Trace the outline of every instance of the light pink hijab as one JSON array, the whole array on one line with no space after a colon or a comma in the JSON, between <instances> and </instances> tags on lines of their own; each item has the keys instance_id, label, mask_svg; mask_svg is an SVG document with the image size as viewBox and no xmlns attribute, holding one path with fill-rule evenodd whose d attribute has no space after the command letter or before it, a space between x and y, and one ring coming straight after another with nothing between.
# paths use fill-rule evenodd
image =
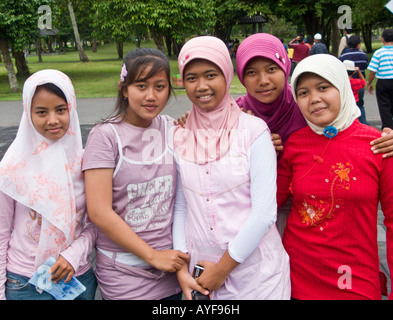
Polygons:
<instances>
[{"instance_id":1,"label":"light pink hijab","mask_svg":"<svg viewBox=\"0 0 393 320\"><path fill-rule=\"evenodd\" d=\"M207 36L193 38L185 44L180 53L178 59L178 64L182 80L185 67L191 61L195 59L205 59L217 65L223 73L226 81L226 94L222 101L212 110L208 111L202 110L197 106L193 104L185 128L177 127L175 133L174 140L177 153L185 160L199 164L203 164L218 160L228 152L232 137L232 130L237 128L240 110L235 101L229 93L230 86L233 79L234 73L232 62L227 48L223 41L215 37Z\"/></svg>"}]
</instances>

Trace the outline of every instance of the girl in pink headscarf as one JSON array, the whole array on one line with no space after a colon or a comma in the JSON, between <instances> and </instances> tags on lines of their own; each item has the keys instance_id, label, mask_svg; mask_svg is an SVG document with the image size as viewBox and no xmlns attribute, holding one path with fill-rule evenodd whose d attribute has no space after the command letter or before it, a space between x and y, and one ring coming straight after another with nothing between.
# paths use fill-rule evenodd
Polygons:
<instances>
[{"instance_id":1,"label":"girl in pink headscarf","mask_svg":"<svg viewBox=\"0 0 393 320\"><path fill-rule=\"evenodd\" d=\"M185 127L177 127L174 136L174 145L180 178L178 182L175 207L174 230L174 248L190 254L190 263L177 272L178 278L186 298L191 299L193 290L208 294L214 299L288 299L290 295L289 261L275 225L276 213L276 156L270 137L269 129L263 120L241 112L237 104L229 94L229 90L233 76L232 62L225 44L217 38L205 36L191 39L182 49L178 58L180 72L187 94L193 105ZM204 266L204 273L195 280L191 275L195 264Z\"/></svg>"}]
</instances>

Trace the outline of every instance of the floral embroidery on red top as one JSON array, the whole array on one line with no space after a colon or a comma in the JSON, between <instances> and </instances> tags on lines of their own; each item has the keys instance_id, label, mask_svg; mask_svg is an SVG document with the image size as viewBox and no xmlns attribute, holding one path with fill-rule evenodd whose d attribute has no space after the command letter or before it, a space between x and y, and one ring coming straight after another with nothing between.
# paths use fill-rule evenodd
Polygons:
<instances>
[{"instance_id":1,"label":"floral embroidery on red top","mask_svg":"<svg viewBox=\"0 0 393 320\"><path fill-rule=\"evenodd\" d=\"M307 194L299 211L302 222L310 226L317 227L322 231L325 229L328 224L328 220L334 218L336 210L343 206L343 201L340 199L336 199L334 189L346 190L347 192L350 188L350 173L353 168L349 161L345 164L339 162L331 166L330 174L334 176L330 186L330 197L329 201L320 200L315 195ZM325 183L329 183L330 179L325 179ZM356 182L356 178L352 179Z\"/></svg>"}]
</instances>

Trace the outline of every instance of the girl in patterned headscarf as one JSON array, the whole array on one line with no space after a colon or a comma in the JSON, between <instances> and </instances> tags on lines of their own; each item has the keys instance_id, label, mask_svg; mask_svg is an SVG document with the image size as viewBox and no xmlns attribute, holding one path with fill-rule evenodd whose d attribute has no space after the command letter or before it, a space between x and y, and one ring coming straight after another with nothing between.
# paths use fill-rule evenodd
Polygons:
<instances>
[{"instance_id":1,"label":"girl in patterned headscarf","mask_svg":"<svg viewBox=\"0 0 393 320\"><path fill-rule=\"evenodd\" d=\"M69 78L62 72L55 70L41 70L26 80L23 90L23 114L16 137L4 156L0 164L0 201L2 205L0 212L0 298L15 299L46 299L52 297L46 293L40 294L27 282L36 269L51 257L57 260L51 269L53 281L57 282L63 279L68 282L73 274L78 276L87 289L79 298L93 299L96 287L95 277L90 265L90 255L95 238L95 230L93 225L88 223L84 228L84 221L86 212L83 177L81 170L82 151L82 142L76 106L76 100L73 86ZM24 290L15 291L23 286Z\"/></svg>"}]
</instances>

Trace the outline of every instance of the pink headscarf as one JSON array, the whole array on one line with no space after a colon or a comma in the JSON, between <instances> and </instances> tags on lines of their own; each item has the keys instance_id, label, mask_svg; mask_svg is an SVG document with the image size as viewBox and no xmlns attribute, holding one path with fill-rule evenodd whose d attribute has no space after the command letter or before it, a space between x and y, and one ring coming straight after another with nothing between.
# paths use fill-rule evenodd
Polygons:
<instances>
[{"instance_id":1,"label":"pink headscarf","mask_svg":"<svg viewBox=\"0 0 393 320\"><path fill-rule=\"evenodd\" d=\"M184 69L189 62L195 59L204 59L213 63L219 67L223 73L226 81L226 94L222 101L212 110L208 111L202 110L197 106L193 104L190 114L187 120L185 128L179 127L176 128L174 141L177 151L183 159L196 163L201 164L217 160L227 153L229 149L232 135L232 130L237 128L240 110L235 101L229 93L230 88L234 73L232 62L226 45L219 38L208 36L194 38L188 41L183 47L178 58L178 63L181 76L183 80Z\"/></svg>"},{"instance_id":2,"label":"pink headscarf","mask_svg":"<svg viewBox=\"0 0 393 320\"><path fill-rule=\"evenodd\" d=\"M291 62L285 49L283 44L279 39L272 35L264 33L258 33L248 37L239 45L236 56L237 68L237 74L241 83L244 85L243 76L245 67L252 58L259 57L268 58L278 65L284 72L286 85L281 94L273 103L265 104L248 94L237 99L236 101L240 107L245 109L245 111L250 110L258 117L264 120L267 124L271 132L279 134L284 144L292 132L306 126L307 124L296 103L292 95L291 88L287 81L290 74L291 66Z\"/></svg>"}]
</instances>

